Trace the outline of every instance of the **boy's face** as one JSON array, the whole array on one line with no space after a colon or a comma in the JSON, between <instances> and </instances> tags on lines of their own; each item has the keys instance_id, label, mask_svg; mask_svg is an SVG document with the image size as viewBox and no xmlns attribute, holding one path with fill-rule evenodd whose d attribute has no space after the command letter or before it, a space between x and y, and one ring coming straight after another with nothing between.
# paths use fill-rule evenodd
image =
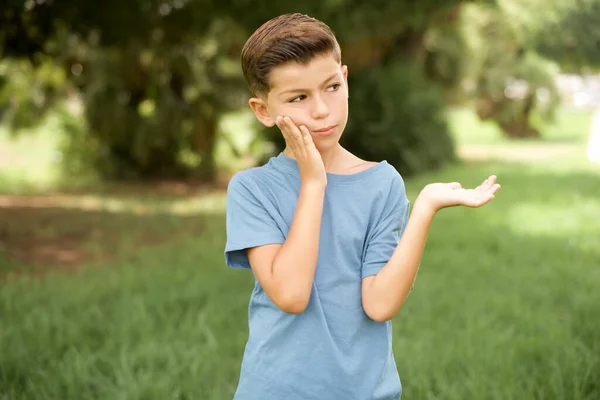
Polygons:
<instances>
[{"instance_id":1,"label":"boy's face","mask_svg":"<svg viewBox=\"0 0 600 400\"><path fill-rule=\"evenodd\" d=\"M260 122L267 126L271 127L275 125L275 121L278 116L289 116L297 126L304 125L309 131L318 150L322 151L337 145L347 122L348 114L348 100L347 67L341 65L330 55L316 57L307 65L291 63L276 67L270 71L270 90L266 98L256 98L250 99L250 104Z\"/></svg>"}]
</instances>

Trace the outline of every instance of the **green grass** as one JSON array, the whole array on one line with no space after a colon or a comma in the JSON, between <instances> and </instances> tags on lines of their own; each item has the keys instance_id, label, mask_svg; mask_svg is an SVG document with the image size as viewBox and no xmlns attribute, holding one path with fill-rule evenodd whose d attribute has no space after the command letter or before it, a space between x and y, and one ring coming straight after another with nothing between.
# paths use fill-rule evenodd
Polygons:
<instances>
[{"instance_id":1,"label":"green grass","mask_svg":"<svg viewBox=\"0 0 600 400\"><path fill-rule=\"evenodd\" d=\"M538 140L511 140L505 137L498 126L492 121L481 121L469 108L449 109L448 118L451 130L458 145L494 145L511 143L522 143L537 144L541 143L564 144L583 144L587 142L593 112L588 110L573 110L562 108L557 110L554 120L536 123L542 133L542 137Z\"/></svg>"},{"instance_id":2,"label":"green grass","mask_svg":"<svg viewBox=\"0 0 600 400\"><path fill-rule=\"evenodd\" d=\"M126 197L99 195L74 197L72 202L49 209L29 209L29 220L14 218L25 208L7 208L0 231L0 240L5 235L53 240L61 233L83 240L83 248L112 256L74 271L14 276L7 280L7 275L29 268L0 255L0 320L0 400L43 399L230 399L235 389L247 333L247 303L254 282L251 273L229 270L224 265L224 193L162 197L139 192ZM600 188L598 167L569 158L516 162L465 163L407 180L408 197L413 200L422 186L433 181L459 181L466 186L474 186L489 174L496 174L503 187L492 203L480 209L453 208L441 211L433 225L414 291L394 322L394 352L404 388L404 399L452 400L523 399L591 400L600 398L600 333L598 329L600 273ZM159 232L171 240L143 241Z\"/></svg>"},{"instance_id":3,"label":"green grass","mask_svg":"<svg viewBox=\"0 0 600 400\"><path fill-rule=\"evenodd\" d=\"M488 173L496 173L504 187L492 204L478 210L457 208L442 211L434 222L415 290L394 322L395 352L407 399L596 399L600 394L600 333L597 329L600 248L599 244L600 192L596 170L583 168L557 174L543 165L484 164L456 166L442 172L407 181L411 200L422 185L433 180L458 180L471 187ZM187 212L203 230L168 244L146 248L98 268L91 266L73 274L51 274L41 278L15 278L0 288L0 399L224 399L233 396L247 332L247 302L252 286L251 274L225 269L223 259L224 232L222 204L213 199L209 213L192 201ZM170 227L175 216L166 214L138 216L127 215L121 233L124 237L142 224Z\"/></svg>"},{"instance_id":4,"label":"green grass","mask_svg":"<svg viewBox=\"0 0 600 400\"><path fill-rule=\"evenodd\" d=\"M600 397L600 334L595 327L600 309L596 294L600 278L597 268L600 258L600 213L598 171L574 170L569 173L556 173L547 166L481 164L452 170L428 178L435 180L457 180L475 185L477 175L496 173L504 186L493 203L483 209L449 209L439 214L432 231L415 290L396 322L396 354L403 355L399 360L399 368L406 384L407 398L472 399L591 399Z\"/></svg>"}]
</instances>

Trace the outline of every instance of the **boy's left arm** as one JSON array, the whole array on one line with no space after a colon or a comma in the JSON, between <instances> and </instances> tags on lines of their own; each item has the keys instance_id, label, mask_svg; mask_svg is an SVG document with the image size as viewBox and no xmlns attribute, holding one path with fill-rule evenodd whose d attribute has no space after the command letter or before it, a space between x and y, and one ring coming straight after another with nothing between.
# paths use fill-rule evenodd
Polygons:
<instances>
[{"instance_id":1,"label":"boy's left arm","mask_svg":"<svg viewBox=\"0 0 600 400\"><path fill-rule=\"evenodd\" d=\"M418 271L430 226L435 215L440 209L455 206L480 207L493 199L495 194L500 188L495 176L491 176L475 189L463 189L459 183L437 183L426 185L417 198L407 224L400 240L390 259L376 275L365 277L362 282L362 302L365 313L375 321L381 322L391 319L399 311L410 291Z\"/></svg>"}]
</instances>

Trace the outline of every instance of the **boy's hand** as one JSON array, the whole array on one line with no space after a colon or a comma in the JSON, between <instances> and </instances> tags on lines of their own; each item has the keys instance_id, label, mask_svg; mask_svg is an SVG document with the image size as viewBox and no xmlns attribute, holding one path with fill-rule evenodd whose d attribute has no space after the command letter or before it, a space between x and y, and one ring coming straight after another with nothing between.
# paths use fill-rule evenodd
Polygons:
<instances>
[{"instance_id":1,"label":"boy's hand","mask_svg":"<svg viewBox=\"0 0 600 400\"><path fill-rule=\"evenodd\" d=\"M315 146L309 131L305 126L297 127L293 121L288 117L283 117L279 116L276 120L276 124L280 129L283 135L287 145L291 150L298 164L302 182L302 184L315 184L326 186L327 182L326 173L322 158Z\"/></svg>"},{"instance_id":2,"label":"boy's hand","mask_svg":"<svg viewBox=\"0 0 600 400\"><path fill-rule=\"evenodd\" d=\"M434 212L446 207L459 206L464 206L477 208L487 203L493 199L496 192L500 189L500 185L496 183L496 176L492 175L485 180L476 189L464 189L459 182L447 183L435 183L426 185L419 195L416 202L425 203Z\"/></svg>"}]
</instances>

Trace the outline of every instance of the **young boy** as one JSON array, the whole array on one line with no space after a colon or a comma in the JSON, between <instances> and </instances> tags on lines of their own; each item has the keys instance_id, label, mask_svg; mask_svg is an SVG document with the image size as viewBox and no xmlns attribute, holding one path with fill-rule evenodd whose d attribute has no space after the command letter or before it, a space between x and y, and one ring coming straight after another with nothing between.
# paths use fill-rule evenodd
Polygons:
<instances>
[{"instance_id":1,"label":"young boy","mask_svg":"<svg viewBox=\"0 0 600 400\"><path fill-rule=\"evenodd\" d=\"M265 165L240 172L233 177L228 188L226 262L229 267L251 269L256 279L249 306L249 337L245 350L235 399L242 400L370 400L399 399L402 391L391 345L391 319L399 310L411 290L419 266L429 227L436 212L445 207L461 205L478 207L490 201L499 188L493 175L474 190L465 190L457 183L436 183L428 185L418 195L409 219L409 204L401 176L386 160L377 163L361 160L340 146L339 141L348 118L347 66L341 64L341 51L334 35L324 23L301 14L281 15L265 23L248 40L242 52L242 68L253 96L248 102L260 122L269 127L277 126L286 140L285 150Z\"/></svg>"}]
</instances>

